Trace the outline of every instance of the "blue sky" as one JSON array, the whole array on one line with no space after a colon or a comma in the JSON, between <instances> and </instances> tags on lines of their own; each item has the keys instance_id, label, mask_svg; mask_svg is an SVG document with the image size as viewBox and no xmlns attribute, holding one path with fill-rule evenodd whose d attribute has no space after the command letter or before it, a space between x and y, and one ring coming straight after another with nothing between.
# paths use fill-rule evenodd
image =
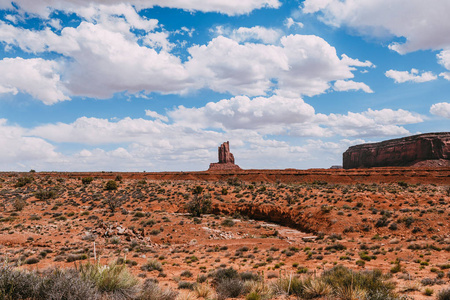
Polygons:
<instances>
[{"instance_id":1,"label":"blue sky","mask_svg":"<svg viewBox=\"0 0 450 300\"><path fill-rule=\"evenodd\" d=\"M325 168L342 163L342 153L351 145L400 137L419 133L450 131L450 20L447 15L450 5L447 0L307 0L303 1L259 0L137 0L129 1L109 0L30 0L8 1L0 0L0 165L0 170L77 171L194 171L207 169L209 163L217 161L217 145L229 140L238 165L245 169Z\"/></svg>"}]
</instances>

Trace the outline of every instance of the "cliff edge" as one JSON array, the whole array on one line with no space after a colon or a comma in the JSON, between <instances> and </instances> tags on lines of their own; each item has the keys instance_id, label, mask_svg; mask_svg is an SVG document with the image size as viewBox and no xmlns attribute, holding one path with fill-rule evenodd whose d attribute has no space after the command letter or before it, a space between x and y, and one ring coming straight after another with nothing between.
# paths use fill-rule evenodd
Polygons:
<instances>
[{"instance_id":1,"label":"cliff edge","mask_svg":"<svg viewBox=\"0 0 450 300\"><path fill-rule=\"evenodd\" d=\"M450 166L450 132L441 132L439 133L430 133L417 135L375 143L362 144L353 146L343 153L343 165L344 169L377 167L402 166L425 166L428 164L434 164L437 166Z\"/></svg>"}]
</instances>

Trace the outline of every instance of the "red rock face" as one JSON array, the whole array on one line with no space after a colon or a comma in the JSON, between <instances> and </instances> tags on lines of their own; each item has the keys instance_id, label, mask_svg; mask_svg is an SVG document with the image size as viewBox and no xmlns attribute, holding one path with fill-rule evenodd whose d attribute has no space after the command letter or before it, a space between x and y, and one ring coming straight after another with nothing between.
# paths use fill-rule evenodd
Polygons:
<instances>
[{"instance_id":1,"label":"red rock face","mask_svg":"<svg viewBox=\"0 0 450 300\"><path fill-rule=\"evenodd\" d=\"M238 165L231 163L211 163L209 167L208 171L220 171L237 170L241 170L241 169Z\"/></svg>"},{"instance_id":2,"label":"red rock face","mask_svg":"<svg viewBox=\"0 0 450 300\"><path fill-rule=\"evenodd\" d=\"M230 152L229 147L229 143L228 141L219 146L218 149L218 154L219 162L217 163L211 163L209 169L210 170L240 170L241 168L237 165L235 163L234 157L232 153Z\"/></svg>"},{"instance_id":3,"label":"red rock face","mask_svg":"<svg viewBox=\"0 0 450 300\"><path fill-rule=\"evenodd\" d=\"M414 165L421 161L432 160L450 160L450 132L443 132L441 133L431 133L418 135L397 139L389 140L378 143L363 144L350 147L343 155L343 165L344 169L375 167L400 166L409 166Z\"/></svg>"},{"instance_id":4,"label":"red rock face","mask_svg":"<svg viewBox=\"0 0 450 300\"><path fill-rule=\"evenodd\" d=\"M225 142L219 147L218 148L219 163L225 164L223 163L229 163L233 164L235 163L233 154L230 152L229 147L229 141L228 141L226 142Z\"/></svg>"}]
</instances>

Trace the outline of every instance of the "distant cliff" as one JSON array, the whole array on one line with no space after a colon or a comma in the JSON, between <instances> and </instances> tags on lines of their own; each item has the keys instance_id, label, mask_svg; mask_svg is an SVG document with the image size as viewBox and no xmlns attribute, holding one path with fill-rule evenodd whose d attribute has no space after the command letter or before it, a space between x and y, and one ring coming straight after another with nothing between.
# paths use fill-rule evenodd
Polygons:
<instances>
[{"instance_id":1,"label":"distant cliff","mask_svg":"<svg viewBox=\"0 0 450 300\"><path fill-rule=\"evenodd\" d=\"M440 133L431 133L416 135L398 139L394 139L376 143L363 144L350 147L347 151L343 153L343 166L345 169L358 168L379 167L398 166L411 166L419 163L423 161L434 161L443 160L446 165L450 164L450 132L442 132Z\"/></svg>"}]
</instances>

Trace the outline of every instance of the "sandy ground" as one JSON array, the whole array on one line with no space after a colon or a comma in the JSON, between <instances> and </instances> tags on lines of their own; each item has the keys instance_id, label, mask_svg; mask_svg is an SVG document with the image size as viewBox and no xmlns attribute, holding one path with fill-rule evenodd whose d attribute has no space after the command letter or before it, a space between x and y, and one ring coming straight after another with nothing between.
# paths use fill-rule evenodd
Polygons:
<instances>
[{"instance_id":1,"label":"sandy ground","mask_svg":"<svg viewBox=\"0 0 450 300\"><path fill-rule=\"evenodd\" d=\"M231 173L222 172L116 173L0 173L0 259L25 268L42 270L52 266L68 267L94 260L94 256L104 263L124 258L133 273L141 278L156 278L161 284L176 287L179 281L192 281L218 268L232 267L240 271L259 272L269 279L288 274L317 274L339 263L355 270L378 268L391 275L399 292L417 299L431 299L422 294L425 288L432 288L436 292L449 285L450 257L449 203L450 197L450 168L382 168L354 170L247 170ZM195 218L186 213L185 205L193 199L196 192L200 198L210 200L212 204L210 213ZM106 181L115 179L119 189L110 191L105 190ZM161 270L149 270L145 267L149 261L161 263ZM93 177L92 183L83 184L82 178ZM401 268L395 273L396 260Z\"/></svg>"}]
</instances>

